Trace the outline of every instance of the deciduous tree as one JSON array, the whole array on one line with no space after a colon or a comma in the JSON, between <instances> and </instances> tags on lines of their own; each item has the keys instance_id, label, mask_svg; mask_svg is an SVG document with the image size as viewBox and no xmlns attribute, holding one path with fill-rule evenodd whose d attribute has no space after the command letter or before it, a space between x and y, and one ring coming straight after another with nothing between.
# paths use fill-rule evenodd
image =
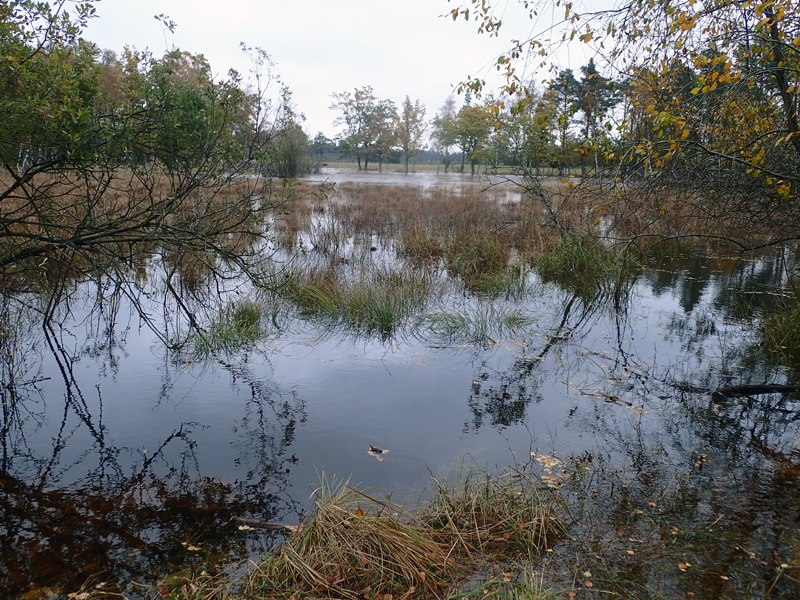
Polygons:
<instances>
[{"instance_id":1,"label":"deciduous tree","mask_svg":"<svg viewBox=\"0 0 800 600\"><path fill-rule=\"evenodd\" d=\"M448 172L450 164L450 150L456 143L456 129L455 127L457 114L455 98L452 95L447 98L445 102L433 119L431 125L432 130L431 137L432 142L435 149L443 154L443 158L445 167L445 173Z\"/></svg>"},{"instance_id":2,"label":"deciduous tree","mask_svg":"<svg viewBox=\"0 0 800 600\"><path fill-rule=\"evenodd\" d=\"M800 238L800 218L796 200L800 176L800 116L798 112L798 86L800 79L800 13L794 0L741 1L721 0L627 0L609 11L582 11L572 2L542 0L521 3L525 12L552 10L564 16L562 35L550 35L556 44L547 47L540 37L513 41L512 50L495 61L507 78L505 92L525 95L516 72L522 61L548 61L562 43L580 42L607 59L602 69L626 85L625 122L620 123L616 148L603 150L603 157L621 184L617 191L629 214L635 209L639 230L629 234L664 236L671 232L718 237L746 249ZM452 10L452 16L478 20L480 30L497 36L503 30L500 14L491 0L468 0ZM474 77L464 85L479 90L482 80ZM671 206L663 206L664 197L671 198ZM586 127L594 120L584 114Z\"/></svg>"},{"instance_id":3,"label":"deciduous tree","mask_svg":"<svg viewBox=\"0 0 800 600\"><path fill-rule=\"evenodd\" d=\"M109 278L125 288L132 299L141 296L143 283L128 272L146 261L162 269L163 287L185 313L191 330L201 333L201 327L180 290L188 288L187 265L202 266L203 276L216 281L221 290L234 275L260 283L259 264L263 261L264 217L276 198L270 181L260 177L241 177L252 172L271 131L271 122L257 110L258 98L244 91L236 73L215 80L204 57L171 50L161 59L129 49L120 61L81 39L81 29L93 12L92 1L77 5L76 15L67 16L64 1L50 4L21 0L0 1L0 193L0 280L5 290L24 289L51 293L50 311L72 278ZM180 341L161 331L166 343ZM243 156L243 135L251 152ZM185 337L186 328L172 333Z\"/></svg>"},{"instance_id":4,"label":"deciduous tree","mask_svg":"<svg viewBox=\"0 0 800 600\"><path fill-rule=\"evenodd\" d=\"M425 120L425 106L417 99L413 104L407 95L402 106L401 112L396 116L395 123L395 128L397 143L403 153L405 164L405 173L408 174L408 163L410 158L414 156L423 148L424 134L427 127Z\"/></svg>"},{"instance_id":5,"label":"deciduous tree","mask_svg":"<svg viewBox=\"0 0 800 600\"><path fill-rule=\"evenodd\" d=\"M470 159L471 175L475 175L475 167L481 157L480 153L488 139L491 129L491 113L485 106L465 106L458 112L455 122L455 145L462 151L461 172L463 172L466 158Z\"/></svg>"},{"instance_id":6,"label":"deciduous tree","mask_svg":"<svg viewBox=\"0 0 800 600\"><path fill-rule=\"evenodd\" d=\"M380 129L376 124L379 108L379 100L375 95L371 86L365 86L361 88L356 88L352 94L348 91L331 94L334 101L329 108L340 113L333 123L342 128L341 139L349 150L357 157L358 169L362 169L362 158L364 162L364 169L368 168L369 155L374 149Z\"/></svg>"}]
</instances>

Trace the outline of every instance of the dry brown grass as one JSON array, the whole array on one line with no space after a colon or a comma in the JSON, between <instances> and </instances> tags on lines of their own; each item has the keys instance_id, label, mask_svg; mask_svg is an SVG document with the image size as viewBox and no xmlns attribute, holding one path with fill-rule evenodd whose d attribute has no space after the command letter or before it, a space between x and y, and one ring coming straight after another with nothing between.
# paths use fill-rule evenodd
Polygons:
<instances>
[{"instance_id":1,"label":"dry brown grass","mask_svg":"<svg viewBox=\"0 0 800 600\"><path fill-rule=\"evenodd\" d=\"M250 596L288 598L292 597L341 598L351 599L388 597L408 599L439 596L446 586L448 570L447 546L433 539L425 527L400 507L374 498L345 484L335 484L329 488L324 485L317 493L314 507L309 519L298 527L298 531L255 570L245 586L245 593Z\"/></svg>"},{"instance_id":2,"label":"dry brown grass","mask_svg":"<svg viewBox=\"0 0 800 600\"><path fill-rule=\"evenodd\" d=\"M609 236L628 240L645 255L677 251L681 252L714 251L729 249L753 249L794 239L800 236L797 208L794 203L771 200L766 197L756 202L744 192L739 197L733 190L720 190L719 194L680 189L677 185L669 188L643 182L639 185L599 185L590 181L584 186L576 187L565 201L571 205L573 213L583 211L588 215L586 222L604 220Z\"/></svg>"},{"instance_id":3,"label":"dry brown grass","mask_svg":"<svg viewBox=\"0 0 800 600\"><path fill-rule=\"evenodd\" d=\"M562 509L560 499L533 476L522 472L510 472L497 475L481 471L469 471L452 485L434 479L435 498L423 511L423 521L451 546L451 554L466 559L505 561L533 560L564 534L565 526L561 519Z\"/></svg>"},{"instance_id":4,"label":"dry brown grass","mask_svg":"<svg viewBox=\"0 0 800 600\"><path fill-rule=\"evenodd\" d=\"M249 597L270 598L426 598L441 597L448 588L457 589L460 579L477 565L492 561L513 561L532 560L563 532L560 506L553 494L537 482L518 473L495 476L481 472L468 474L452 488L435 480L435 497L430 504L413 513L344 484L324 485L317 493L312 513L292 537L265 560L250 577L243 592Z\"/></svg>"}]
</instances>

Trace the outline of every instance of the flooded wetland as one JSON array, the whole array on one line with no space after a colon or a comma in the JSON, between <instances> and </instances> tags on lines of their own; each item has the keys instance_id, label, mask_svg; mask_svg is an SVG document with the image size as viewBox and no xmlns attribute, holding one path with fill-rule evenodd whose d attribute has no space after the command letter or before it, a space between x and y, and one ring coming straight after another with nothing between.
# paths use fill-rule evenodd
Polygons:
<instances>
[{"instance_id":1,"label":"flooded wetland","mask_svg":"<svg viewBox=\"0 0 800 600\"><path fill-rule=\"evenodd\" d=\"M559 244L539 203L510 181L428 174L369 176L329 172L294 183L291 199L272 210L260 289L235 276L211 279L191 261L180 264L178 295L167 294L158 250L123 278L75 278L57 297L33 288L5 291L0 327L2 430L0 453L0 596L11 598L161 597L200 572L245 573L244 559L259 560L307 516L313 492L325 482L344 481L380 500L411 508L435 496L435 480L456 483L473 472L523 477L557 499L563 526L532 559L487 563L460 592L478 598L530 579L557 597L703 598L800 596L800 396L790 387L777 391L731 390L729 386L797 384L796 370L765 349L759 323L787 291L785 254L732 255L724 249L688 248L623 264L604 247L585 242L579 253L596 257L583 273L556 277ZM204 333L190 333L189 312Z\"/></svg>"}]
</instances>

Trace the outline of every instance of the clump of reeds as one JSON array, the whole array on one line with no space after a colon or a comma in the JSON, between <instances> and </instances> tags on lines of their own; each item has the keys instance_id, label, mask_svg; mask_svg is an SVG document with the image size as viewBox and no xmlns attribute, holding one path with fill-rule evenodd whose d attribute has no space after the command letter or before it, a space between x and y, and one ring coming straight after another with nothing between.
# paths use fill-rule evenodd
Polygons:
<instances>
[{"instance_id":1,"label":"clump of reeds","mask_svg":"<svg viewBox=\"0 0 800 600\"><path fill-rule=\"evenodd\" d=\"M499 305L493 302L481 302L475 305L467 305L454 311L441 312L428 315L423 321L423 325L434 334L445 339L449 342L466 343L486 347L494 345L499 339L510 337L526 327L532 325L535 321L516 308Z\"/></svg>"},{"instance_id":2,"label":"clump of reeds","mask_svg":"<svg viewBox=\"0 0 800 600\"><path fill-rule=\"evenodd\" d=\"M435 496L423 513L423 522L438 533L441 540L451 545L454 555L483 559L491 558L497 561L531 559L548 548L554 540L563 535L565 528L560 516L562 512L556 496L524 472L512 472L497 475L481 471L468 471L453 486L434 479Z\"/></svg>"},{"instance_id":3,"label":"clump of reeds","mask_svg":"<svg viewBox=\"0 0 800 600\"><path fill-rule=\"evenodd\" d=\"M361 332L376 332L384 336L389 335L406 321L427 301L430 289L430 283L424 272L411 269L364 268L355 273L346 273L343 265L330 265L288 272L284 289L287 296L299 309L302 315L320 317L335 323L342 323Z\"/></svg>"},{"instance_id":4,"label":"clump of reeds","mask_svg":"<svg viewBox=\"0 0 800 600\"><path fill-rule=\"evenodd\" d=\"M447 567L447 546L435 540L425 527L399 507L373 498L344 484L318 490L312 513L292 537L274 551L253 573L245 586L248 597L314 597L354 599L388 597L408 599L439 596L446 583Z\"/></svg>"},{"instance_id":5,"label":"clump of reeds","mask_svg":"<svg viewBox=\"0 0 800 600\"><path fill-rule=\"evenodd\" d=\"M486 274L473 284L470 291L483 296L491 296L495 297L500 296L511 299L518 299L523 297L528 290L527 281L527 270L525 264L514 263L507 266L499 272Z\"/></svg>"},{"instance_id":6,"label":"clump of reeds","mask_svg":"<svg viewBox=\"0 0 800 600\"><path fill-rule=\"evenodd\" d=\"M510 257L510 246L497 235L485 230L479 230L466 235L460 235L452 240L446 251L446 265L449 272L462 278L468 288L473 289L479 287L484 279L495 276L503 271L507 265Z\"/></svg>"},{"instance_id":7,"label":"clump of reeds","mask_svg":"<svg viewBox=\"0 0 800 600\"><path fill-rule=\"evenodd\" d=\"M638 267L638 261L628 253L606 245L596 237L587 234L569 233L556 238L538 258L537 269L543 280L554 282L584 298L592 298L612 286L622 281Z\"/></svg>"},{"instance_id":8,"label":"clump of reeds","mask_svg":"<svg viewBox=\"0 0 800 600\"><path fill-rule=\"evenodd\" d=\"M251 299L245 299L240 301L230 303L221 310L218 319L211 324L204 335L196 335L195 340L195 350L200 353L206 353L220 351L233 351L256 341L263 335L262 318L263 308Z\"/></svg>"},{"instance_id":9,"label":"clump of reeds","mask_svg":"<svg viewBox=\"0 0 800 600\"><path fill-rule=\"evenodd\" d=\"M428 264L438 260L444 254L444 250L441 240L429 230L416 226L402 232L400 242L400 254L417 264Z\"/></svg>"},{"instance_id":10,"label":"clump of reeds","mask_svg":"<svg viewBox=\"0 0 800 600\"><path fill-rule=\"evenodd\" d=\"M760 324L760 334L763 346L767 352L776 357L796 365L800 362L800 300L794 299L781 305L779 309L767 314Z\"/></svg>"}]
</instances>

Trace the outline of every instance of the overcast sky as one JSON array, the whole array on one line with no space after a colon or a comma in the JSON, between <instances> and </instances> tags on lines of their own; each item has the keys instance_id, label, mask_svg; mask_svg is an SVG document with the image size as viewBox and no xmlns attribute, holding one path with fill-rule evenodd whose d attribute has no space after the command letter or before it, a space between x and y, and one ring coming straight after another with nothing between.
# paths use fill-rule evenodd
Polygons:
<instances>
[{"instance_id":1,"label":"overcast sky","mask_svg":"<svg viewBox=\"0 0 800 600\"><path fill-rule=\"evenodd\" d=\"M405 96L423 101L427 109L426 118L430 119L453 91L453 87L469 75L487 77L497 56L508 48L510 39L530 36L544 29L547 24L530 21L515 0L497 0L506 23L500 39L476 34L476 24L442 17L456 5L441 0L138 0L99 0L96 19L92 20L84 35L101 47L119 52L127 44L159 54L172 47L206 55L215 74L223 77L231 67L246 75L251 65L240 49L240 42L265 49L275 61L280 78L292 91L297 110L306 115L305 130L313 137L319 130L332 137L336 132L333 121L338 113L329 109L332 94L370 85L379 99L391 99L399 106ZM153 16L164 13L178 24L174 33L167 32ZM586 63L585 56L574 56L573 69Z\"/></svg>"}]
</instances>

